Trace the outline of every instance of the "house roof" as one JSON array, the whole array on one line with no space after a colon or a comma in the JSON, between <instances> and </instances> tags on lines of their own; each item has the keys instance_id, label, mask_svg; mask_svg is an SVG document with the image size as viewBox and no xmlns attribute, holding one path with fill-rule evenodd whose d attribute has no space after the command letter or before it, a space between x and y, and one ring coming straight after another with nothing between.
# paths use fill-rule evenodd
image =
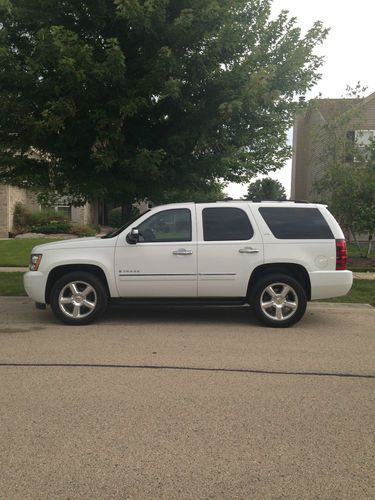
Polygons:
<instances>
[{"instance_id":1,"label":"house roof","mask_svg":"<svg viewBox=\"0 0 375 500\"><path fill-rule=\"evenodd\" d=\"M312 104L312 108L318 110L324 120L330 119L348 111L355 105L360 104L365 105L372 101L375 97L375 92L370 94L370 95L363 99L359 98L341 98L313 99L309 102Z\"/></svg>"},{"instance_id":2,"label":"house roof","mask_svg":"<svg viewBox=\"0 0 375 500\"><path fill-rule=\"evenodd\" d=\"M353 105L358 104L363 101L361 99L344 98L340 99L316 99L312 101L315 108L318 109L324 119L326 120L330 118L335 117L351 109Z\"/></svg>"}]
</instances>

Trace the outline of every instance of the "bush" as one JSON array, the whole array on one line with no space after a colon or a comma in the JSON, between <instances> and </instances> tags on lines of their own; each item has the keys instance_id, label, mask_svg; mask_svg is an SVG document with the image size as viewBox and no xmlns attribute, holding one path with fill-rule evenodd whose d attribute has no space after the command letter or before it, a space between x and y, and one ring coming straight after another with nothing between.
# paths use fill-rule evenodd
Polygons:
<instances>
[{"instance_id":1,"label":"bush","mask_svg":"<svg viewBox=\"0 0 375 500\"><path fill-rule=\"evenodd\" d=\"M31 219L31 214L29 210L25 207L23 203L17 202L15 205L13 215L13 227L16 234L27 232L30 228L32 224Z\"/></svg>"},{"instance_id":2,"label":"bush","mask_svg":"<svg viewBox=\"0 0 375 500\"><path fill-rule=\"evenodd\" d=\"M101 230L101 229L100 225L96 224L89 224L89 227L96 231L96 234L100 232Z\"/></svg>"},{"instance_id":3,"label":"bush","mask_svg":"<svg viewBox=\"0 0 375 500\"><path fill-rule=\"evenodd\" d=\"M40 211L35 211L31 213L31 222L32 226L46 226L51 224L62 223L69 223L70 222L63 213L56 212L50 209L45 209Z\"/></svg>"},{"instance_id":4,"label":"bush","mask_svg":"<svg viewBox=\"0 0 375 500\"><path fill-rule=\"evenodd\" d=\"M114 228L118 228L121 227L122 223L122 218L121 207L118 207L111 210L110 209L108 220L109 225Z\"/></svg>"},{"instance_id":5,"label":"bush","mask_svg":"<svg viewBox=\"0 0 375 500\"><path fill-rule=\"evenodd\" d=\"M61 233L69 233L71 230L71 223L54 221L49 224L45 225L32 226L31 231L31 232L38 233L48 234Z\"/></svg>"},{"instance_id":6,"label":"bush","mask_svg":"<svg viewBox=\"0 0 375 500\"><path fill-rule=\"evenodd\" d=\"M80 237L85 237L94 236L96 235L98 231L89 225L81 224L73 224L71 227L71 233L76 235Z\"/></svg>"},{"instance_id":7,"label":"bush","mask_svg":"<svg viewBox=\"0 0 375 500\"><path fill-rule=\"evenodd\" d=\"M108 222L110 226L114 228L118 228L120 227L127 222L126 220L122 220L122 211L121 207L116 207L109 212ZM134 218L140 215L140 212L138 208L133 206L132 209L131 214L131 218Z\"/></svg>"},{"instance_id":8,"label":"bush","mask_svg":"<svg viewBox=\"0 0 375 500\"><path fill-rule=\"evenodd\" d=\"M56 212L50 209L46 209L48 210L35 211L31 213L31 232L47 234L60 233L69 233L71 229L71 225L70 221L66 218L65 214Z\"/></svg>"}]
</instances>

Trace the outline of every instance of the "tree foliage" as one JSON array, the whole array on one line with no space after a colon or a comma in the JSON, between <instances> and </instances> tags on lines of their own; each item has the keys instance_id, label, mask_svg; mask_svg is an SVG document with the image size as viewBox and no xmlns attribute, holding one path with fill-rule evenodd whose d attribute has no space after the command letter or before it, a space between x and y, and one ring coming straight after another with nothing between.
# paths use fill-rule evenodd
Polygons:
<instances>
[{"instance_id":1,"label":"tree foliage","mask_svg":"<svg viewBox=\"0 0 375 500\"><path fill-rule=\"evenodd\" d=\"M267 178L259 179L249 184L246 199L255 202L259 202L263 200L275 201L280 200L286 200L286 194L285 190L283 186L280 182L269 177L265 177Z\"/></svg>"},{"instance_id":2,"label":"tree foliage","mask_svg":"<svg viewBox=\"0 0 375 500\"><path fill-rule=\"evenodd\" d=\"M325 37L327 32L319 21L303 36L294 19L285 11L274 19L270 18L271 0L99 0L95 2L84 0L0 0L0 181L70 196L78 202L97 196L109 196L119 192L129 201L144 198L167 199L170 191L182 190L203 191L222 181L246 182L257 173L265 173L281 166L291 153L285 142L287 128L291 125L297 106L293 101L296 94L303 93L317 81L321 58L314 54L314 49Z\"/></svg>"},{"instance_id":3,"label":"tree foliage","mask_svg":"<svg viewBox=\"0 0 375 500\"><path fill-rule=\"evenodd\" d=\"M356 236L361 233L368 233L368 244L365 256L369 256L371 252L372 242L375 229L375 140L370 141L367 145L363 143L359 134L356 141L354 134L348 134L348 130L361 130L363 121L363 98L359 96L364 91L358 86L354 89L348 88L349 96L354 99L344 112L338 113L332 113L331 118L326 123L321 132L325 139L322 155L325 159L325 168L324 173L320 180L314 185L320 200L326 202L345 230L351 233L358 245Z\"/></svg>"}]
</instances>

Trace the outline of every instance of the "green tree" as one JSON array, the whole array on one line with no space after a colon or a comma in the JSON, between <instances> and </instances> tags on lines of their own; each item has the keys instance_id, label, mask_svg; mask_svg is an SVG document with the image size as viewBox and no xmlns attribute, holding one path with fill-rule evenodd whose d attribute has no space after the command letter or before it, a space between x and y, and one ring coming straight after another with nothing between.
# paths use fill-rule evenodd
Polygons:
<instances>
[{"instance_id":1,"label":"green tree","mask_svg":"<svg viewBox=\"0 0 375 500\"><path fill-rule=\"evenodd\" d=\"M342 102L338 102L339 109L332 109L330 115L324 126L314 138L324 145L320 161L324 168L324 173L314 186L315 190L320 201L327 203L341 225L354 239L363 257L369 257L371 253L373 237L375 230L375 142L371 141L365 144L361 139L360 133L356 137L353 131L362 128L363 119L362 96L365 89L358 84L354 89L347 87L348 96L351 100L344 102L345 109ZM367 248L364 253L357 239L358 233L367 233L368 241Z\"/></svg>"},{"instance_id":2,"label":"green tree","mask_svg":"<svg viewBox=\"0 0 375 500\"><path fill-rule=\"evenodd\" d=\"M274 19L270 18L271 0L102 0L98 1L0 0L0 181L41 190L46 197L63 194L78 203L94 197L107 197L120 193L128 203L144 198L168 200L168 193L210 190L215 183L228 181L245 182L258 173L265 173L279 168L290 155L290 149L286 144L286 131L291 124L297 108L294 97L312 87L317 80L321 58L314 54L314 47L323 41L327 33L319 21L304 36L286 11Z\"/></svg>"},{"instance_id":3,"label":"green tree","mask_svg":"<svg viewBox=\"0 0 375 500\"><path fill-rule=\"evenodd\" d=\"M256 202L259 202L263 200L277 201L278 200L286 200L286 194L285 190L283 186L280 182L269 177L266 178L259 179L249 184L247 194L245 199Z\"/></svg>"},{"instance_id":4,"label":"green tree","mask_svg":"<svg viewBox=\"0 0 375 500\"><path fill-rule=\"evenodd\" d=\"M320 189L326 194L326 201L332 211L339 221L343 228L350 232L356 242L359 249L363 257L369 257L371 253L373 237L375 230L375 142L365 148L360 148L353 162L345 162L333 164L329 167L319 184ZM357 233L367 233L368 240L366 252L363 252L357 240Z\"/></svg>"}]
</instances>

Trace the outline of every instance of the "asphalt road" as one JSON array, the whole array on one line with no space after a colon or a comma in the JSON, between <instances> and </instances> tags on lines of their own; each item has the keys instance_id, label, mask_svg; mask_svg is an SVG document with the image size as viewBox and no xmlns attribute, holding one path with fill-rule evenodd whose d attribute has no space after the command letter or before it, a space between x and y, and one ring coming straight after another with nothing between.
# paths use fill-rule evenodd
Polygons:
<instances>
[{"instance_id":1,"label":"asphalt road","mask_svg":"<svg viewBox=\"0 0 375 500\"><path fill-rule=\"evenodd\" d=\"M247 308L182 309L129 307L112 311L100 323L86 327L70 327L58 325L49 312L36 311L27 298L0 298L0 499L153 498L204 499L209 498L240 499L374 499L375 492L375 308L365 307L311 305L303 321L291 329L277 330L260 327Z\"/></svg>"}]
</instances>

